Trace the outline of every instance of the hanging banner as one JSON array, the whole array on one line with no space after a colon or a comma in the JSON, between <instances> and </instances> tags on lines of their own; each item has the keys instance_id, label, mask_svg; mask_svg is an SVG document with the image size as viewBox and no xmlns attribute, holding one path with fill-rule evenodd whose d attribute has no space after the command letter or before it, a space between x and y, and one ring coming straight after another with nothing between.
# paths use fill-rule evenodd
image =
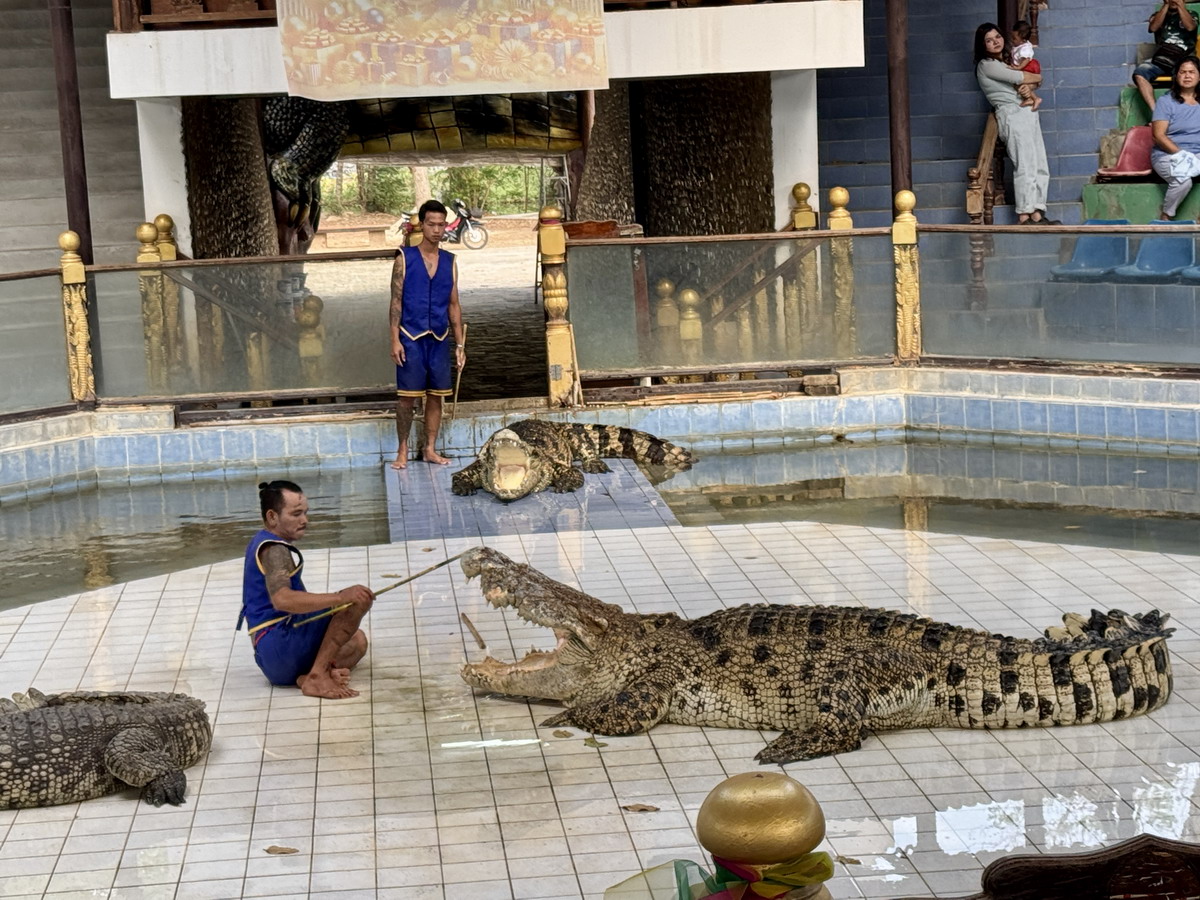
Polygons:
<instances>
[{"instance_id":1,"label":"hanging banner","mask_svg":"<svg viewBox=\"0 0 1200 900\"><path fill-rule=\"evenodd\" d=\"M277 6L283 57L291 95L326 101L398 97L606 89L608 82L602 0L278 0Z\"/></svg>"}]
</instances>

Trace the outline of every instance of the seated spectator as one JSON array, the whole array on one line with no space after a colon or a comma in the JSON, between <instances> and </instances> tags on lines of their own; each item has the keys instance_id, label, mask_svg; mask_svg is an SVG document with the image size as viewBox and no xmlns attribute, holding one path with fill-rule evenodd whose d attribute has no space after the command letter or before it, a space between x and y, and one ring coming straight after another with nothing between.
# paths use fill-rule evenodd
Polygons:
<instances>
[{"instance_id":1,"label":"seated spectator","mask_svg":"<svg viewBox=\"0 0 1200 900\"><path fill-rule=\"evenodd\" d=\"M1190 54L1180 62L1173 75L1170 91L1158 98L1152 115L1151 128L1155 146L1151 155L1152 167L1168 184L1161 215L1164 219L1174 218L1180 204L1186 197L1192 186L1192 179L1200 174L1200 103L1197 99L1197 86L1200 81L1200 60Z\"/></svg>"},{"instance_id":2,"label":"seated spectator","mask_svg":"<svg viewBox=\"0 0 1200 900\"><path fill-rule=\"evenodd\" d=\"M1155 106L1153 83L1156 78L1171 76L1181 61L1195 52L1197 37L1197 21L1187 8L1184 0L1165 0L1164 4L1149 18L1148 31L1155 35L1156 47L1153 57L1135 68L1133 80L1148 110L1154 110Z\"/></svg>"}]
</instances>

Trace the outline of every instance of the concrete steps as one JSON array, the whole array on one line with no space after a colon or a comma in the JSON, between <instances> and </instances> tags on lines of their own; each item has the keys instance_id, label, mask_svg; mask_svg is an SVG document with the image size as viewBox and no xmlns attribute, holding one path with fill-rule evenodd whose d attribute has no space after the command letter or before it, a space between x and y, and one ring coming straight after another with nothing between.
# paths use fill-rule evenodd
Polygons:
<instances>
[{"instance_id":1,"label":"concrete steps","mask_svg":"<svg viewBox=\"0 0 1200 900\"><path fill-rule=\"evenodd\" d=\"M44 0L6 0L0 8L0 273L53 267L58 263L57 237L66 227L66 209L49 18ZM142 217L142 191L135 104L109 99L106 37L112 26L112 0L72 0L94 248L97 262L126 262L137 253L133 230Z\"/></svg>"}]
</instances>

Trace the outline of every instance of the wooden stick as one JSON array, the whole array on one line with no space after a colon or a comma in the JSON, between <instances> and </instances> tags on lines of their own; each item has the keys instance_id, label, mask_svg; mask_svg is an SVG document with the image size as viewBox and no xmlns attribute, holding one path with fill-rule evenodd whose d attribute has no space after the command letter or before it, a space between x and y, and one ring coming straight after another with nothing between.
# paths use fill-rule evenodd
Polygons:
<instances>
[{"instance_id":1,"label":"wooden stick","mask_svg":"<svg viewBox=\"0 0 1200 900\"><path fill-rule=\"evenodd\" d=\"M378 590L373 592L376 597L447 565L466 554L469 550L465 550L457 554ZM293 628L330 616L349 608L354 603L345 603L334 606L319 613L292 624ZM285 616L262 623L249 631L249 634L289 617Z\"/></svg>"},{"instance_id":2,"label":"wooden stick","mask_svg":"<svg viewBox=\"0 0 1200 900\"><path fill-rule=\"evenodd\" d=\"M443 427L439 435L441 442L441 453L446 456L446 432L447 428L454 420L457 409L459 387L461 382L462 368L458 368L456 376L451 409L447 420L443 423ZM463 338L461 346L465 353L468 323L463 322Z\"/></svg>"},{"instance_id":3,"label":"wooden stick","mask_svg":"<svg viewBox=\"0 0 1200 900\"><path fill-rule=\"evenodd\" d=\"M480 649L486 650L488 646L465 612L460 614L460 618L463 623L469 630L474 637Z\"/></svg>"}]
</instances>

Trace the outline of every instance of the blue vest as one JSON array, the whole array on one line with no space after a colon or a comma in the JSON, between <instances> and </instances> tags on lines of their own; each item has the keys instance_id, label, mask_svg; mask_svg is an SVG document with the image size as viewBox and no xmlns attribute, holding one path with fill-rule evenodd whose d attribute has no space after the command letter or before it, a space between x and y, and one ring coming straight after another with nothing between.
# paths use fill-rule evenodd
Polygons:
<instances>
[{"instance_id":1,"label":"blue vest","mask_svg":"<svg viewBox=\"0 0 1200 900\"><path fill-rule=\"evenodd\" d=\"M296 563L290 579L290 587L294 590L305 591L301 576L303 558L298 549L264 528L258 532L249 543L245 555L243 581L243 603L241 615L248 621L248 627L254 627L262 622L279 616L281 612L272 605L264 573L258 558L259 551L264 544L275 543L288 547Z\"/></svg>"},{"instance_id":2,"label":"blue vest","mask_svg":"<svg viewBox=\"0 0 1200 900\"><path fill-rule=\"evenodd\" d=\"M404 247L405 273L403 290L400 332L413 341L427 334L442 342L447 337L450 327L448 315L451 291L454 284L454 255L439 248L437 270L431 279L428 273L424 260L418 247Z\"/></svg>"}]
</instances>

